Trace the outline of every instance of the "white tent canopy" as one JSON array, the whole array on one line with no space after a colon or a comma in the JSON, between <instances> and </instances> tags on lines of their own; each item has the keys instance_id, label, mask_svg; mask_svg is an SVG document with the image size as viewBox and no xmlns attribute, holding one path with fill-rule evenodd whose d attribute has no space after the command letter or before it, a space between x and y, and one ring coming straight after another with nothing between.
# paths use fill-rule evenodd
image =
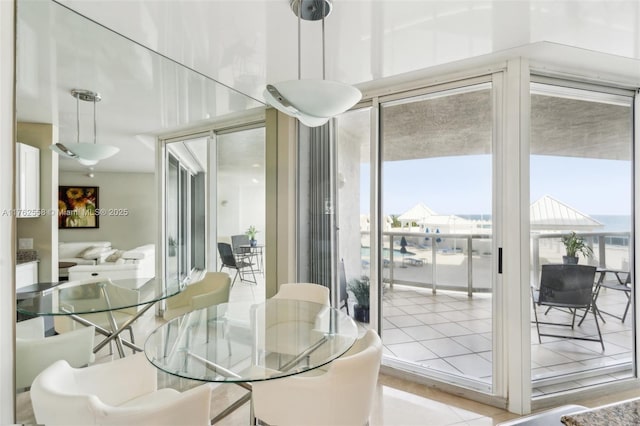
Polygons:
<instances>
[{"instance_id":1,"label":"white tent canopy","mask_svg":"<svg viewBox=\"0 0 640 426\"><path fill-rule=\"evenodd\" d=\"M531 230L544 231L563 230L588 231L603 227L604 225L591 217L576 210L548 195L545 195L530 205L530 218Z\"/></svg>"}]
</instances>

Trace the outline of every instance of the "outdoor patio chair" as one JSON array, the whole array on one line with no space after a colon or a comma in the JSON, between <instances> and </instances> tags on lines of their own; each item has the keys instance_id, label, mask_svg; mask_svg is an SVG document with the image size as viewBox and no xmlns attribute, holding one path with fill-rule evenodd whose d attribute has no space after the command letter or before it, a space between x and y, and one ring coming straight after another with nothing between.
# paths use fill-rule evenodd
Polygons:
<instances>
[{"instance_id":1,"label":"outdoor patio chair","mask_svg":"<svg viewBox=\"0 0 640 426\"><path fill-rule=\"evenodd\" d=\"M630 309L632 288L631 279L631 273L627 271L602 270L598 272L602 275L601 276L594 291L594 302L597 306L598 299L603 288L614 291L620 291L625 295L627 300L624 312L621 316L616 315L609 312L606 312L601 309L597 308L599 313L604 313L620 320L623 324ZM606 280L606 275L607 273L615 275L615 280ZM626 277L622 279L621 275L626 275Z\"/></svg>"},{"instance_id":2,"label":"outdoor patio chair","mask_svg":"<svg viewBox=\"0 0 640 426\"><path fill-rule=\"evenodd\" d=\"M241 234L239 235L235 235L231 236L231 242L233 251L236 256L249 256L252 254L250 246L250 242L249 237L245 234Z\"/></svg>"},{"instance_id":3,"label":"outdoor patio chair","mask_svg":"<svg viewBox=\"0 0 640 426\"><path fill-rule=\"evenodd\" d=\"M340 299L339 308L346 308L347 315L349 315L349 305L348 301L349 295L347 289L347 282L345 268L344 263L344 259L341 259L339 281L340 279Z\"/></svg>"},{"instance_id":4,"label":"outdoor patio chair","mask_svg":"<svg viewBox=\"0 0 640 426\"><path fill-rule=\"evenodd\" d=\"M600 342L603 352L605 349L593 301L594 297L593 289L596 270L596 266L566 264L548 264L542 266L539 290L532 289L533 309L540 344L542 336ZM574 329L577 310L583 310L587 313L591 311L594 317L598 338L592 338L585 335L553 334L540 332L540 324L570 327ZM536 305L540 306L558 308L568 310L572 317L571 324L556 322L543 322L538 320Z\"/></svg>"},{"instance_id":5,"label":"outdoor patio chair","mask_svg":"<svg viewBox=\"0 0 640 426\"><path fill-rule=\"evenodd\" d=\"M229 269L235 269L236 273L231 284L232 288L237 277L240 276L241 281L251 282L249 283L257 284L252 262L246 256L237 257L234 253L230 244L222 242L218 243L218 249L221 260L221 266L220 271L222 271L225 267ZM248 268L254 280L246 279L246 272L242 272Z\"/></svg>"}]
</instances>

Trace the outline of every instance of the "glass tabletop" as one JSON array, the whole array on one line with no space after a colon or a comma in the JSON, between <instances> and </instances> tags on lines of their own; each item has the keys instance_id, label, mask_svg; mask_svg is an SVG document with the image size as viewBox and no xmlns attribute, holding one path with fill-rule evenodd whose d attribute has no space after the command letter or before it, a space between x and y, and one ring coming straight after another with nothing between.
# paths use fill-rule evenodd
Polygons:
<instances>
[{"instance_id":1,"label":"glass tabletop","mask_svg":"<svg viewBox=\"0 0 640 426\"><path fill-rule=\"evenodd\" d=\"M261 304L247 305L231 302L192 312L172 320L156 329L147 339L144 350L149 361L159 369L172 375L201 381L220 382L248 382L272 379L296 374L323 366L345 353L353 344L358 336L357 326L351 318L340 310L319 304L302 301L279 299L270 299Z\"/></svg>"},{"instance_id":2,"label":"glass tabletop","mask_svg":"<svg viewBox=\"0 0 640 426\"><path fill-rule=\"evenodd\" d=\"M45 291L35 292L28 297L17 301L17 311L23 314L34 315L59 315L84 314L117 310L153 303L179 293L184 285L178 280L140 279L127 279L113 280L106 278L77 281L71 281L53 286Z\"/></svg>"}]
</instances>

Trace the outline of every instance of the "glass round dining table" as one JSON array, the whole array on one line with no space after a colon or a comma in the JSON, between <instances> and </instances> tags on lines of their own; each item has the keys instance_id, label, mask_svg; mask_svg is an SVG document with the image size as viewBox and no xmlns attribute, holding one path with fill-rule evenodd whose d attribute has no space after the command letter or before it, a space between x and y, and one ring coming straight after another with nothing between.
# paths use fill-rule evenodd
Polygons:
<instances>
[{"instance_id":1,"label":"glass round dining table","mask_svg":"<svg viewBox=\"0 0 640 426\"><path fill-rule=\"evenodd\" d=\"M252 305L230 302L191 312L165 323L150 334L145 343L144 350L149 361L160 370L175 376L201 381L235 383L251 391L250 382L280 378L298 374L322 367L345 353L354 343L358 336L358 327L351 317L340 310L323 305L304 301L281 299L270 299L265 302ZM212 424L250 399L250 392L212 420Z\"/></svg>"},{"instance_id":2,"label":"glass round dining table","mask_svg":"<svg viewBox=\"0 0 640 426\"><path fill-rule=\"evenodd\" d=\"M29 316L66 316L84 325L95 327L97 331L107 337L94 347L94 354L111 341L115 340L120 357L124 356L123 344L131 348L135 351L143 350L131 342L121 339L120 333L134 322L157 302L177 294L184 288L184 284L179 280L141 279L126 279L112 280L108 278L97 278L92 279L54 283L41 290L32 292L17 300L17 309L18 313ZM108 320L108 329L91 320L101 313ZM126 321L118 325L114 315L115 311L124 312L128 315Z\"/></svg>"}]
</instances>

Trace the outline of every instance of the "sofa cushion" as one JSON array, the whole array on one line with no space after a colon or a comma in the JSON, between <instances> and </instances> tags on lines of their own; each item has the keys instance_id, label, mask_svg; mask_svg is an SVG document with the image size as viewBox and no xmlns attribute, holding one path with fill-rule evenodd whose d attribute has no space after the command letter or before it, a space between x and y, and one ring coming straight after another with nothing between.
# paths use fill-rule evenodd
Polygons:
<instances>
[{"instance_id":1,"label":"sofa cushion","mask_svg":"<svg viewBox=\"0 0 640 426\"><path fill-rule=\"evenodd\" d=\"M87 249L83 251L81 256L77 257L81 257L85 259L98 259L106 255L112 251L110 248L97 246L99 247L92 247Z\"/></svg>"},{"instance_id":2,"label":"sofa cushion","mask_svg":"<svg viewBox=\"0 0 640 426\"><path fill-rule=\"evenodd\" d=\"M107 241L88 241L86 242L60 242L58 246L58 255L59 259L74 258L83 258L79 254L84 250L93 248L98 247L111 248L111 242Z\"/></svg>"},{"instance_id":3,"label":"sofa cushion","mask_svg":"<svg viewBox=\"0 0 640 426\"><path fill-rule=\"evenodd\" d=\"M99 277L104 278L110 278L115 280L128 279L149 279L155 277L155 245L149 243L148 245L140 246L124 252L115 262L108 261L92 266L77 265L69 269L69 276L70 280L79 280L95 278Z\"/></svg>"}]
</instances>

